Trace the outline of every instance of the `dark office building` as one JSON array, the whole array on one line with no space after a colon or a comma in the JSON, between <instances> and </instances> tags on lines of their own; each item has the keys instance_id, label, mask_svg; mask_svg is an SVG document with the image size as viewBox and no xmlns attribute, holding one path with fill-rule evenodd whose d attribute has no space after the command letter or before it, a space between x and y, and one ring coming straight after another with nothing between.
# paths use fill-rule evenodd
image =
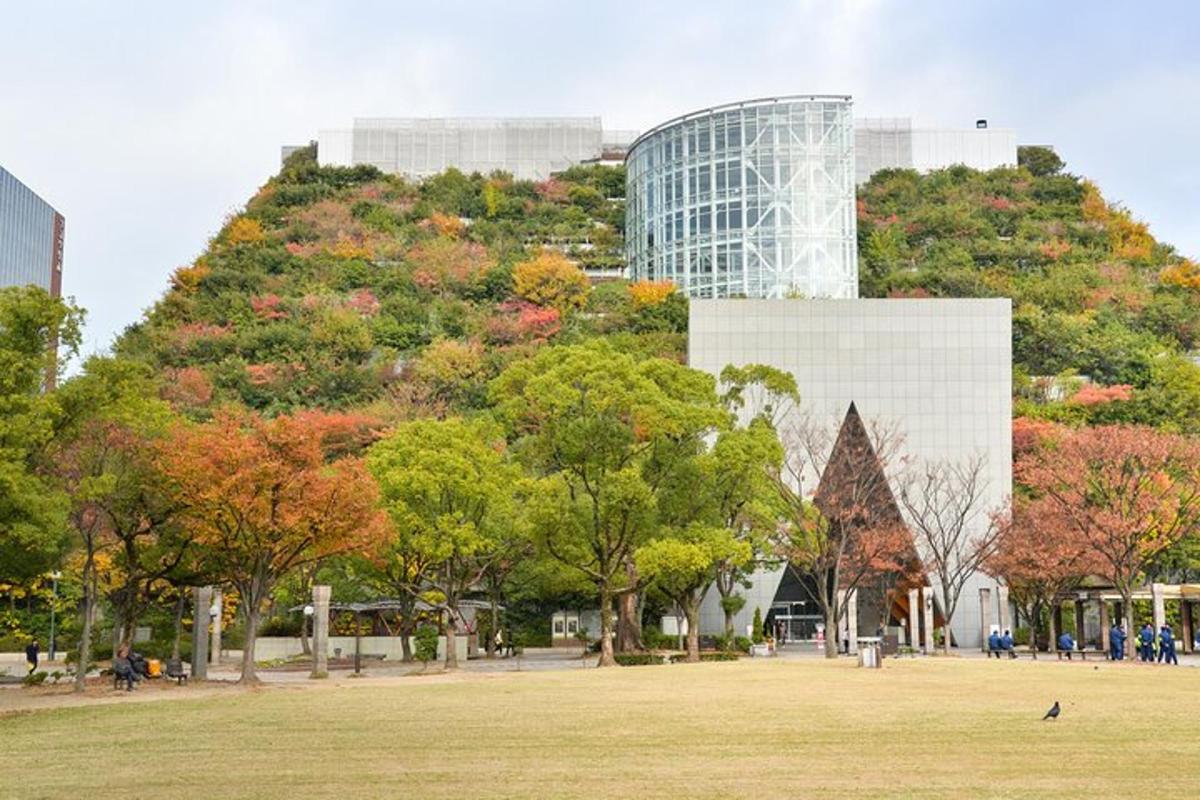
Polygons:
<instances>
[{"instance_id":1,"label":"dark office building","mask_svg":"<svg viewBox=\"0 0 1200 800\"><path fill-rule=\"evenodd\" d=\"M0 287L36 284L56 296L61 296L64 226L64 217L40 197L5 169L0 166Z\"/></svg>"}]
</instances>

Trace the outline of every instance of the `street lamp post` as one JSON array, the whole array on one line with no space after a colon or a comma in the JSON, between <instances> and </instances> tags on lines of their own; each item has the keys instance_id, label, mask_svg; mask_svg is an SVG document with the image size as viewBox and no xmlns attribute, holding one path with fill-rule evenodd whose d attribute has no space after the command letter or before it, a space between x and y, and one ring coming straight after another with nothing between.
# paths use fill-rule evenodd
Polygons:
<instances>
[{"instance_id":1,"label":"street lamp post","mask_svg":"<svg viewBox=\"0 0 1200 800\"><path fill-rule=\"evenodd\" d=\"M57 591L58 581L61 576L61 572L56 571L51 573L52 583L52 598L50 614L49 655L49 660L54 662L56 655L56 617Z\"/></svg>"}]
</instances>

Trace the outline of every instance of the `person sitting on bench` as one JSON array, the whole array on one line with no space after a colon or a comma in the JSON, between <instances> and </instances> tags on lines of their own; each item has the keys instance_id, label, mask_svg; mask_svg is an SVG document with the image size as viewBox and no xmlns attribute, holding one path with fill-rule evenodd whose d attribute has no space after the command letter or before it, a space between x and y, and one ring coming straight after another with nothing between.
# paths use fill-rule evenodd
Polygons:
<instances>
[{"instance_id":1,"label":"person sitting on bench","mask_svg":"<svg viewBox=\"0 0 1200 800\"><path fill-rule=\"evenodd\" d=\"M114 674L118 680L126 680L126 691L132 691L134 687L134 682L139 679L130 661L128 645L122 645L118 649L113 659L112 666Z\"/></svg>"},{"instance_id":2,"label":"person sitting on bench","mask_svg":"<svg viewBox=\"0 0 1200 800\"><path fill-rule=\"evenodd\" d=\"M1017 658L1014 647L1014 639L1010 630L1005 630L1004 634L1001 638L1001 647L1008 655L1011 660Z\"/></svg>"},{"instance_id":3,"label":"person sitting on bench","mask_svg":"<svg viewBox=\"0 0 1200 800\"><path fill-rule=\"evenodd\" d=\"M1058 638L1058 646L1061 658L1062 651L1066 653L1068 660L1072 660L1072 653L1075 649L1075 643L1072 636L1069 632L1065 632Z\"/></svg>"}]
</instances>

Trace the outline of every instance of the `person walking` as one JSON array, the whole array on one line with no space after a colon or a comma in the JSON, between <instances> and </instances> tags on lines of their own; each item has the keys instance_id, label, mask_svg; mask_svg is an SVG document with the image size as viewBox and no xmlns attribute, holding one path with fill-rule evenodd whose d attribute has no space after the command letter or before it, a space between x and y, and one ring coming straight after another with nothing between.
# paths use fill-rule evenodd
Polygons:
<instances>
[{"instance_id":1,"label":"person walking","mask_svg":"<svg viewBox=\"0 0 1200 800\"><path fill-rule=\"evenodd\" d=\"M1140 631L1138 637L1140 662L1153 663L1153 650L1155 639L1154 631L1150 623L1146 622Z\"/></svg>"},{"instance_id":2,"label":"person walking","mask_svg":"<svg viewBox=\"0 0 1200 800\"><path fill-rule=\"evenodd\" d=\"M1113 661L1121 661L1124 657L1124 650L1126 635L1122 623L1119 622L1110 629L1110 647L1111 657Z\"/></svg>"},{"instance_id":3,"label":"person walking","mask_svg":"<svg viewBox=\"0 0 1200 800\"><path fill-rule=\"evenodd\" d=\"M1058 644L1060 659L1063 652L1065 652L1069 661L1073 659L1073 652L1075 648L1075 643L1072 636L1069 632L1063 632L1058 639Z\"/></svg>"},{"instance_id":4,"label":"person walking","mask_svg":"<svg viewBox=\"0 0 1200 800\"><path fill-rule=\"evenodd\" d=\"M1017 658L1014 647L1014 640L1010 630L1005 630L1004 634L1001 638L1001 649L1007 653L1010 659L1013 659Z\"/></svg>"},{"instance_id":5,"label":"person walking","mask_svg":"<svg viewBox=\"0 0 1200 800\"><path fill-rule=\"evenodd\" d=\"M1158 662L1162 663L1165 659L1168 664L1178 665L1175 643L1172 630L1169 625L1164 624L1161 629L1159 636L1159 645Z\"/></svg>"},{"instance_id":6,"label":"person walking","mask_svg":"<svg viewBox=\"0 0 1200 800\"><path fill-rule=\"evenodd\" d=\"M988 638L988 656L989 660L993 656L1000 660L1000 652L1002 648L1000 635L998 630L993 630Z\"/></svg>"},{"instance_id":7,"label":"person walking","mask_svg":"<svg viewBox=\"0 0 1200 800\"><path fill-rule=\"evenodd\" d=\"M25 649L25 654L28 667L28 674L32 674L38 669L40 650L38 640L32 639Z\"/></svg>"}]
</instances>

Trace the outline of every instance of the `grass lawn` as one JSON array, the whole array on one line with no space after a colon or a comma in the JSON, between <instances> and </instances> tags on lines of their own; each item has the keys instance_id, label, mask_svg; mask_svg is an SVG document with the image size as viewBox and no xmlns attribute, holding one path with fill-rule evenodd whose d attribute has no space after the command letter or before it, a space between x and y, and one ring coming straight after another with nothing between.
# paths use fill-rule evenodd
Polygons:
<instances>
[{"instance_id":1,"label":"grass lawn","mask_svg":"<svg viewBox=\"0 0 1200 800\"><path fill-rule=\"evenodd\" d=\"M232 689L191 697L183 690L157 701L60 708L0 717L0 797L316 798L447 797L1042 797L1195 796L1200 775L1200 673L1198 669L945 659L888 661L882 671L859 670L848 661L782 660L560 672L469 675L447 679L412 677L247 691ZM1056 698L1064 704L1061 720L1043 723L1039 718Z\"/></svg>"}]
</instances>

